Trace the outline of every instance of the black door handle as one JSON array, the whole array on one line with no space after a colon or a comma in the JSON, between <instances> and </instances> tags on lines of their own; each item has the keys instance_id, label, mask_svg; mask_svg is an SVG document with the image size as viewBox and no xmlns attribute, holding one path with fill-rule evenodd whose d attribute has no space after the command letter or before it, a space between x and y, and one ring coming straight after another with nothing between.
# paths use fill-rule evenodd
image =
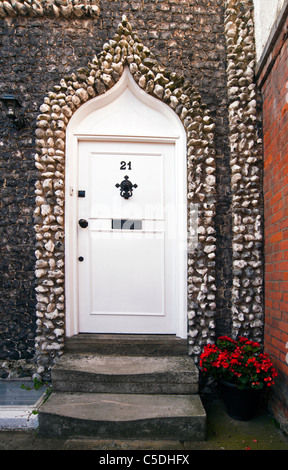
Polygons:
<instances>
[{"instance_id":1,"label":"black door handle","mask_svg":"<svg viewBox=\"0 0 288 470\"><path fill-rule=\"evenodd\" d=\"M88 225L88 221L87 221L84 219L80 219L78 222L80 227L82 228L86 228Z\"/></svg>"}]
</instances>

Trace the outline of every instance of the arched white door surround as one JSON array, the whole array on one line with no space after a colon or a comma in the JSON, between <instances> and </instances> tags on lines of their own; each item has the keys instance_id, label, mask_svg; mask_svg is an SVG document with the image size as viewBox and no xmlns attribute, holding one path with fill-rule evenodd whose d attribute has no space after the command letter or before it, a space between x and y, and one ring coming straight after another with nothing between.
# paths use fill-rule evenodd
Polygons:
<instances>
[{"instance_id":1,"label":"arched white door surround","mask_svg":"<svg viewBox=\"0 0 288 470\"><path fill-rule=\"evenodd\" d=\"M135 82L127 67L119 82L107 92L87 102L79 108L70 120L66 133L65 258L66 300L66 335L71 336L81 332L167 334L174 334L183 338L187 338L187 193L186 134L179 117L167 105L145 93ZM133 183L137 183L132 196L125 199L115 185L127 177ZM87 219L88 227L82 229L79 225L79 219Z\"/></svg>"}]
</instances>

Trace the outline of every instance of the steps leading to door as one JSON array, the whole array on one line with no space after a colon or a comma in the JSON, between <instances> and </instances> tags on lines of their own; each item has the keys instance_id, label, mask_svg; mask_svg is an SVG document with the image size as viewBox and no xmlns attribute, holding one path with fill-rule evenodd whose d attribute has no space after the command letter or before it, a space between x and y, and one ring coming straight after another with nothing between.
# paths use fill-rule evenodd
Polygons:
<instances>
[{"instance_id":1,"label":"steps leading to door","mask_svg":"<svg viewBox=\"0 0 288 470\"><path fill-rule=\"evenodd\" d=\"M52 370L53 390L58 391L105 393L117 393L170 394L194 394L198 392L198 371L193 360L189 357L163 357L117 356L71 355L65 354L59 361Z\"/></svg>"},{"instance_id":2,"label":"steps leading to door","mask_svg":"<svg viewBox=\"0 0 288 470\"><path fill-rule=\"evenodd\" d=\"M187 355L174 353L171 344L178 344L174 337L148 337L147 342L143 336L121 335L90 335L84 335L87 348L78 349L77 354L67 351L54 366L51 373L53 392L39 410L39 434L48 437L81 437L117 439L150 439L205 440L206 424L206 414L198 393L198 371L193 360ZM100 354L95 336L101 336L102 342L101 351L107 354ZM139 353L132 356L132 346ZM97 353L91 353L91 344L93 350L96 346ZM76 349L75 341L71 350ZM170 353L164 355L163 350ZM68 349L72 347L70 342ZM145 354L140 355L144 350Z\"/></svg>"}]
</instances>

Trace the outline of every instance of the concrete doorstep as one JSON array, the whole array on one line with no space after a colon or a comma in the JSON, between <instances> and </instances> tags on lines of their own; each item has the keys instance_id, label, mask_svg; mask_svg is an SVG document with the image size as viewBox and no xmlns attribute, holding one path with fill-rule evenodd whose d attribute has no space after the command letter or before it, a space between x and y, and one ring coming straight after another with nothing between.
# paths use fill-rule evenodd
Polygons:
<instances>
[{"instance_id":1,"label":"concrete doorstep","mask_svg":"<svg viewBox=\"0 0 288 470\"><path fill-rule=\"evenodd\" d=\"M111 394L79 393L63 393L55 392L45 404L40 408L39 419L39 435L50 437L65 437L82 436L100 438L128 439L132 437L136 439L159 439L201 440L205 439L206 414L198 395L192 396L175 395Z\"/></svg>"},{"instance_id":2,"label":"concrete doorstep","mask_svg":"<svg viewBox=\"0 0 288 470\"><path fill-rule=\"evenodd\" d=\"M39 435L66 437L78 436L111 438L148 438L178 439L204 440L206 431L206 414L198 394L198 372L192 359L188 357L151 357L111 356L79 354L63 355L52 371L53 394L39 409Z\"/></svg>"},{"instance_id":3,"label":"concrete doorstep","mask_svg":"<svg viewBox=\"0 0 288 470\"><path fill-rule=\"evenodd\" d=\"M198 393L198 385L199 373L194 362L190 357L168 357L164 356L154 357L144 357L74 354L64 354L52 370L53 391L111 393L130 394L134 393L149 394L193 394Z\"/></svg>"}]
</instances>

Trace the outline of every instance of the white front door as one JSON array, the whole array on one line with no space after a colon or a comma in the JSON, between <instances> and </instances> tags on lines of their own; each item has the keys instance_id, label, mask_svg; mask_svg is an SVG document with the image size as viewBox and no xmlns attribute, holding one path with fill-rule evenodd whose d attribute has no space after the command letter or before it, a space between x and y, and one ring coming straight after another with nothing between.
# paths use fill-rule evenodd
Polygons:
<instances>
[{"instance_id":1,"label":"white front door","mask_svg":"<svg viewBox=\"0 0 288 470\"><path fill-rule=\"evenodd\" d=\"M175 145L171 143L108 141L80 141L78 151L78 255L79 332L154 334L175 334L177 329L175 276L177 219L175 209L176 200L175 187Z\"/></svg>"}]
</instances>

